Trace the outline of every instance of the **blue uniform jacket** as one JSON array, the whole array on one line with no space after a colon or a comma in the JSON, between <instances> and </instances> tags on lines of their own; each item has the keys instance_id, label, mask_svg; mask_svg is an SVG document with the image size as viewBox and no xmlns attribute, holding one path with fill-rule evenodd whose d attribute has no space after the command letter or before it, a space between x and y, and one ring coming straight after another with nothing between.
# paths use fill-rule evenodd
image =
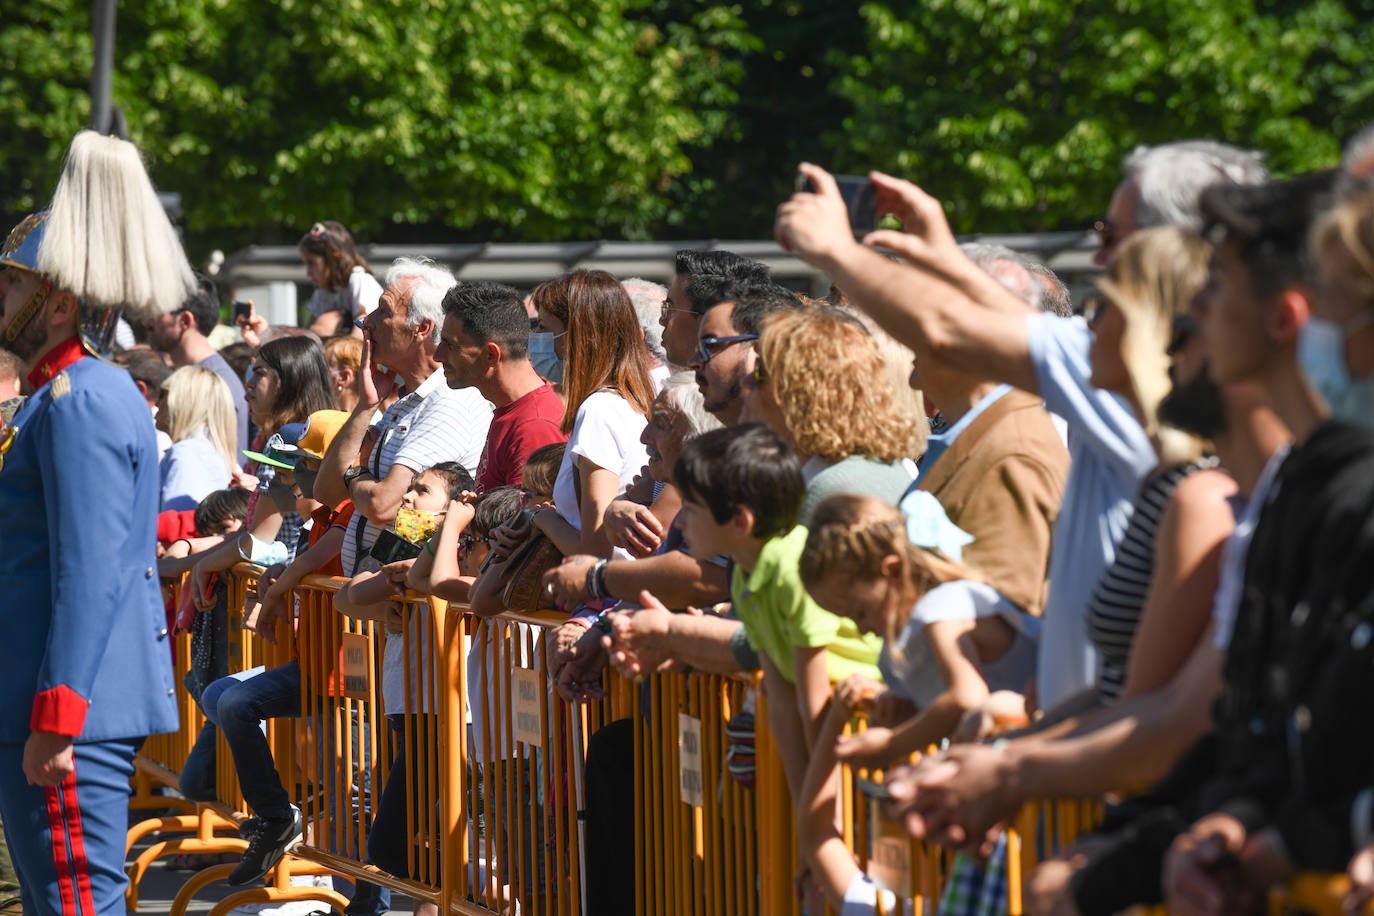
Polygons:
<instances>
[{"instance_id":1,"label":"blue uniform jacket","mask_svg":"<svg viewBox=\"0 0 1374 916\"><path fill-rule=\"evenodd\" d=\"M75 362L37 390L13 419L17 431L0 473L0 743L23 743L34 728L72 735L81 743L173 731L178 725L168 637L156 570L156 517L159 506L159 466L155 434L147 406L125 370L88 357Z\"/></svg>"}]
</instances>

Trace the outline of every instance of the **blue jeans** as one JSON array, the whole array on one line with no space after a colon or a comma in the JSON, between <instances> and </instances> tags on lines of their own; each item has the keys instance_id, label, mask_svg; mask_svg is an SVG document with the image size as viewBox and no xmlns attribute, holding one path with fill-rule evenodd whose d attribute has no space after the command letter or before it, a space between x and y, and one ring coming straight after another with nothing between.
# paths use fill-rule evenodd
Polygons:
<instances>
[{"instance_id":1,"label":"blue jeans","mask_svg":"<svg viewBox=\"0 0 1374 916\"><path fill-rule=\"evenodd\" d=\"M277 773L271 751L263 729L263 721L270 718L293 718L299 716L301 691L299 664L294 661L272 669L255 669L220 679L207 686L202 696L202 706L208 720L222 731L233 756L243 796L259 817L281 819L291 817L291 800Z\"/></svg>"},{"instance_id":2,"label":"blue jeans","mask_svg":"<svg viewBox=\"0 0 1374 916\"><path fill-rule=\"evenodd\" d=\"M202 727L179 775L179 788L183 796L191 801L210 802L217 800L216 771L216 752L218 728L208 720ZM225 680L245 680L255 676L265 670L261 665L255 668L229 675ZM204 711L204 694L202 694L202 711ZM223 688L213 696L216 700ZM217 680L209 686L219 685Z\"/></svg>"},{"instance_id":3,"label":"blue jeans","mask_svg":"<svg viewBox=\"0 0 1374 916\"><path fill-rule=\"evenodd\" d=\"M294 661L272 669L257 669L220 679L205 688L201 703L208 720L223 731L232 754L244 798L260 817L281 818L291 816L291 800L278 775L263 726L265 718L298 718L301 711L301 685L299 663ZM376 916L389 911L390 889L360 881L347 909L350 916Z\"/></svg>"}]
</instances>

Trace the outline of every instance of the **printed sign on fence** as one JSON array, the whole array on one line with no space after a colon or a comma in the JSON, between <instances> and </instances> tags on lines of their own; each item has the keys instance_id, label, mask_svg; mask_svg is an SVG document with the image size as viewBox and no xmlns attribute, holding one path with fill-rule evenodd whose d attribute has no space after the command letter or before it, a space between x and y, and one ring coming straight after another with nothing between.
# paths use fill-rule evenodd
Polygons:
<instances>
[{"instance_id":1,"label":"printed sign on fence","mask_svg":"<svg viewBox=\"0 0 1374 916\"><path fill-rule=\"evenodd\" d=\"M370 655L368 638L365 634L344 632L340 638L340 649L342 692L343 696L359 700L369 700L372 669L369 661Z\"/></svg>"},{"instance_id":2,"label":"printed sign on fence","mask_svg":"<svg viewBox=\"0 0 1374 916\"><path fill-rule=\"evenodd\" d=\"M514 704L514 733L517 741L534 746L543 746L543 732L542 723L545 691L543 677L539 671L517 667L513 672Z\"/></svg>"},{"instance_id":3,"label":"printed sign on fence","mask_svg":"<svg viewBox=\"0 0 1374 916\"><path fill-rule=\"evenodd\" d=\"M682 802L697 807L702 807L704 793L703 782L701 722L696 718L679 713L679 756L680 794Z\"/></svg>"},{"instance_id":4,"label":"printed sign on fence","mask_svg":"<svg viewBox=\"0 0 1374 916\"><path fill-rule=\"evenodd\" d=\"M880 814L877 818L877 835L872 842L872 853L868 865L868 874L878 884L903 898L912 897L911 853L911 839L900 824L895 823Z\"/></svg>"}]
</instances>

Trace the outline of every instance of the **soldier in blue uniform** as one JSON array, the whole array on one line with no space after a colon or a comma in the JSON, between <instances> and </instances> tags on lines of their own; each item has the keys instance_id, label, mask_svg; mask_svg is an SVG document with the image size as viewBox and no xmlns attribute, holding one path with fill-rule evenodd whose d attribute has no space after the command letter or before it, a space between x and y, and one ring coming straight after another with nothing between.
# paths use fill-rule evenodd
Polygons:
<instances>
[{"instance_id":1,"label":"soldier in blue uniform","mask_svg":"<svg viewBox=\"0 0 1374 916\"><path fill-rule=\"evenodd\" d=\"M127 159L129 143L95 135L75 140L62 181L82 183L79 206L59 187L52 212L28 216L10 235L0 253L0 343L27 363L34 393L0 435L0 791L0 813L20 880L26 914L122 914L129 783L135 752L145 736L178 727L167 631L155 567L155 526L159 495L158 449L146 404L125 371L91 355L80 333L85 319L107 319L116 303L94 301L79 268L85 239L100 239L102 259L117 249L138 285L164 293L127 305L138 314L159 298L180 300L185 260L178 247L168 270L130 254L147 245L165 246L166 238L135 238L151 223L131 217L125 199L99 200L120 178L92 178L80 168L110 151ZM137 192L154 193L140 164L127 182ZM57 235L60 251L44 252Z\"/></svg>"}]
</instances>

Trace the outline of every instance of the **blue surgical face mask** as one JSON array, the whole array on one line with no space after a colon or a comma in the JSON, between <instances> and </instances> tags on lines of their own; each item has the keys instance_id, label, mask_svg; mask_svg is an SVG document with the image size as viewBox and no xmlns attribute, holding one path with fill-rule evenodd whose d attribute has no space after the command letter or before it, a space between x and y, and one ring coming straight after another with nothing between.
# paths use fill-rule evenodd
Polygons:
<instances>
[{"instance_id":1,"label":"blue surgical face mask","mask_svg":"<svg viewBox=\"0 0 1374 916\"><path fill-rule=\"evenodd\" d=\"M562 381L563 367L562 360L557 356L554 346L555 339L564 335L550 332L537 331L529 333L529 355L531 363L539 374L550 381L556 383Z\"/></svg>"},{"instance_id":2,"label":"blue surgical face mask","mask_svg":"<svg viewBox=\"0 0 1374 916\"><path fill-rule=\"evenodd\" d=\"M1298 340L1297 355L1300 368L1308 382L1334 410L1343 402L1347 390L1351 384L1351 378L1345 362L1345 332L1340 324L1312 316L1300 329Z\"/></svg>"}]
</instances>

